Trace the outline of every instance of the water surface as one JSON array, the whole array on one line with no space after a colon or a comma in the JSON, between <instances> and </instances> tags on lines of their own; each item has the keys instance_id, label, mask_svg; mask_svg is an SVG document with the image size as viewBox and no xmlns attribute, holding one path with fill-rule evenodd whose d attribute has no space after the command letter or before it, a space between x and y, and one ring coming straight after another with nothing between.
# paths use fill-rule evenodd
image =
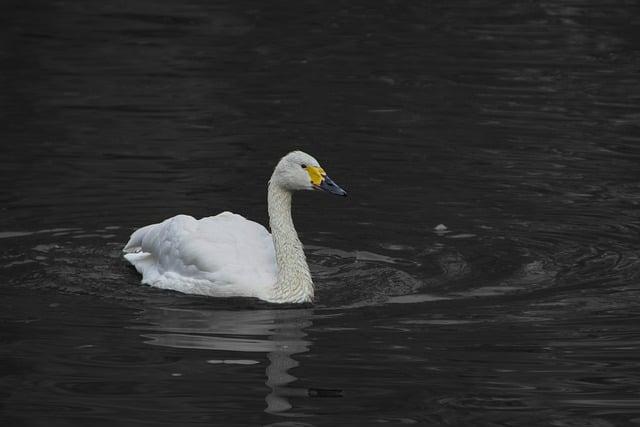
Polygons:
<instances>
[{"instance_id":1,"label":"water surface","mask_svg":"<svg viewBox=\"0 0 640 427\"><path fill-rule=\"evenodd\" d=\"M3 32L0 41L0 272L0 419L4 425L255 425L318 426L383 424L612 426L639 424L640 274L640 175L638 8L633 2L434 2L414 4L389 1L309 2L45 2L6 2L0 9ZM134 228L180 213L203 217L228 209L266 224L266 182L277 159L296 147L313 154L350 196L345 200L317 194L297 194L293 213L318 287L316 305L279 307L247 299L222 300L184 295L140 285L138 276L121 258L120 250Z\"/></svg>"}]
</instances>

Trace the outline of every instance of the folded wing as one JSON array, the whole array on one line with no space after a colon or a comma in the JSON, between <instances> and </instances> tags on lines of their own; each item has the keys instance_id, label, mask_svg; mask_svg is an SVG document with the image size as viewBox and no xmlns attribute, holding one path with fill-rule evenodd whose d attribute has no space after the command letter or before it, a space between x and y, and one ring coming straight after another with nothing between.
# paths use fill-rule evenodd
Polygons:
<instances>
[{"instance_id":1,"label":"folded wing","mask_svg":"<svg viewBox=\"0 0 640 427\"><path fill-rule=\"evenodd\" d=\"M273 243L270 233L261 225L229 212L224 212L218 215L197 220L191 216L179 215L168 219L160 223L147 226L134 232L124 249L126 259L133 264L142 275L142 282L157 287L191 293L213 296L250 296L259 297L275 284L277 270Z\"/></svg>"}]
</instances>

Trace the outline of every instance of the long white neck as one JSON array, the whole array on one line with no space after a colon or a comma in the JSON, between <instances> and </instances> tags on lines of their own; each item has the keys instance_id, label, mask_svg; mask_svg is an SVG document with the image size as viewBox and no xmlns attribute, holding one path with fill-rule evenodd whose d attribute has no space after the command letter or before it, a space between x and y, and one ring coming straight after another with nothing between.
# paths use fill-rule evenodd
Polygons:
<instances>
[{"instance_id":1,"label":"long white neck","mask_svg":"<svg viewBox=\"0 0 640 427\"><path fill-rule=\"evenodd\" d=\"M292 195L290 191L284 189L272 180L269 184L268 191L268 209L270 224L275 250L278 272L272 301L282 303L286 302L297 303L313 301L314 289L309 269L303 249L294 226L291 214L291 205Z\"/></svg>"}]
</instances>

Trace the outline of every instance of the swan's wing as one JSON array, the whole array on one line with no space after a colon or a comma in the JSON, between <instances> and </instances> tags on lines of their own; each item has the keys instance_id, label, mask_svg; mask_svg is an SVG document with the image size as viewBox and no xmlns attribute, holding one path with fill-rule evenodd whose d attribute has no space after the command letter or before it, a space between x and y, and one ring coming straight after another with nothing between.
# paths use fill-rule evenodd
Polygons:
<instances>
[{"instance_id":1,"label":"swan's wing","mask_svg":"<svg viewBox=\"0 0 640 427\"><path fill-rule=\"evenodd\" d=\"M233 295L260 296L265 288L275 283L276 271L275 255L271 235L263 226L239 215L225 212L213 217L208 217L197 220L190 216L180 215L168 219L158 224L149 225L134 232L124 249L127 258L143 276L142 282L165 288L169 288L185 292L224 296Z\"/></svg>"}]
</instances>

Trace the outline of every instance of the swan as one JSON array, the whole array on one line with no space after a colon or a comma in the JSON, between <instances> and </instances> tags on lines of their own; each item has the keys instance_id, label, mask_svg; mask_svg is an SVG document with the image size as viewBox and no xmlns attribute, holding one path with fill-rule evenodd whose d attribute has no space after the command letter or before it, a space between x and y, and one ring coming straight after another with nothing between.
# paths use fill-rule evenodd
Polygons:
<instances>
[{"instance_id":1,"label":"swan","mask_svg":"<svg viewBox=\"0 0 640 427\"><path fill-rule=\"evenodd\" d=\"M198 220L188 215L177 215L159 223L146 226L135 231L123 250L125 259L132 264L142 276L141 282L155 287L187 293L218 297L254 297L273 303L299 303L312 302L314 295L314 286L301 242L294 227L291 214L292 192L302 190L321 190L334 195L346 196L346 192L331 180L315 158L301 151L294 151L280 158L268 183L268 210L271 234L262 225L230 212L225 212Z\"/></svg>"}]
</instances>

